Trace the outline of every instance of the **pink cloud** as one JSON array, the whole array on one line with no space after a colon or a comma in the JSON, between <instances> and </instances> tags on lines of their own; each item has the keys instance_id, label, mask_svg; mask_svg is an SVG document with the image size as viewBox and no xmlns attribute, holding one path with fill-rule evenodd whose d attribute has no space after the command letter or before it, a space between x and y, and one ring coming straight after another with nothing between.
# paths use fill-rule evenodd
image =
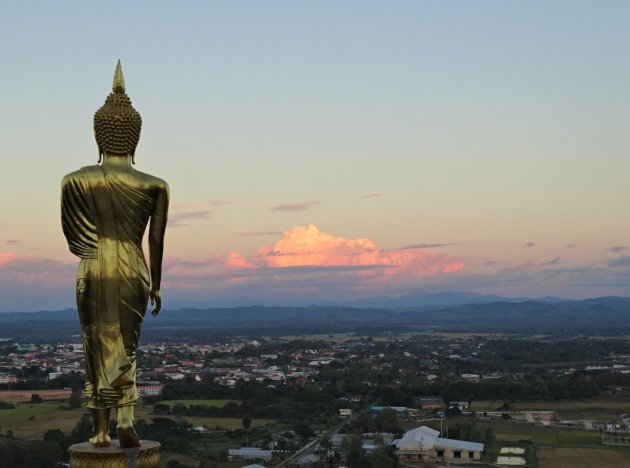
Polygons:
<instances>
[{"instance_id":1,"label":"pink cloud","mask_svg":"<svg viewBox=\"0 0 630 468\"><path fill-rule=\"evenodd\" d=\"M312 266L327 267L337 267L360 266L367 267L355 270L357 275L379 277L383 279L396 276L404 276L408 279L460 272L464 267L464 262L460 259L456 259L424 249L402 250L392 251L380 248L372 241L366 238L348 239L321 231L312 224L307 227L297 226L283 234L283 237L271 246L263 245L254 256L246 257L232 251L226 259L226 266L233 268L279 268ZM375 267L371 271L369 267Z\"/></svg>"},{"instance_id":2,"label":"pink cloud","mask_svg":"<svg viewBox=\"0 0 630 468\"><path fill-rule=\"evenodd\" d=\"M3 268L12 264L21 263L33 263L38 261L38 259L31 257L22 256L9 252L0 252L0 268Z\"/></svg>"},{"instance_id":3,"label":"pink cloud","mask_svg":"<svg viewBox=\"0 0 630 468\"><path fill-rule=\"evenodd\" d=\"M23 287L27 287L32 289L67 288L69 292L74 285L77 264L67 263L46 258L23 256L8 252L0 252L0 297L15 293Z\"/></svg>"}]
</instances>

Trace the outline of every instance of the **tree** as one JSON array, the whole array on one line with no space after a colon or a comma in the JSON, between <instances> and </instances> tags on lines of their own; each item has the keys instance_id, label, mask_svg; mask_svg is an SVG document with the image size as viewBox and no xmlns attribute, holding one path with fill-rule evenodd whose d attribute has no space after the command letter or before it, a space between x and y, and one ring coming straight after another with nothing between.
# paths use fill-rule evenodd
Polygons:
<instances>
[{"instance_id":1,"label":"tree","mask_svg":"<svg viewBox=\"0 0 630 468\"><path fill-rule=\"evenodd\" d=\"M307 423L303 422L300 422L295 425L294 429L297 435L298 434L302 439L307 439L315 435L313 430Z\"/></svg>"},{"instance_id":2,"label":"tree","mask_svg":"<svg viewBox=\"0 0 630 468\"><path fill-rule=\"evenodd\" d=\"M376 416L376 423L378 428L381 432L385 432L397 434L402 432L400 428L399 419L396 411L390 408L386 408Z\"/></svg>"},{"instance_id":3,"label":"tree","mask_svg":"<svg viewBox=\"0 0 630 468\"><path fill-rule=\"evenodd\" d=\"M92 423L90 414L86 412L81 417L79 421L71 433L71 438L73 442L85 442L91 437L92 433Z\"/></svg>"},{"instance_id":4,"label":"tree","mask_svg":"<svg viewBox=\"0 0 630 468\"><path fill-rule=\"evenodd\" d=\"M346 435L343 440L342 445L342 449L345 453L347 462L349 468L363 468L370 465L366 458L365 453L362 447L362 438L358 435Z\"/></svg>"},{"instance_id":5,"label":"tree","mask_svg":"<svg viewBox=\"0 0 630 468\"><path fill-rule=\"evenodd\" d=\"M70 396L68 400L68 403L71 409L77 409L81 408L81 406L82 402L80 393L77 391L73 391Z\"/></svg>"},{"instance_id":6,"label":"tree","mask_svg":"<svg viewBox=\"0 0 630 468\"><path fill-rule=\"evenodd\" d=\"M391 456L387 448L384 447L377 450L371 454L366 457L371 467L378 468L394 468L396 465L396 459Z\"/></svg>"},{"instance_id":7,"label":"tree","mask_svg":"<svg viewBox=\"0 0 630 468\"><path fill-rule=\"evenodd\" d=\"M252 419L250 415L249 414L245 414L242 420L242 425L245 430L249 430L249 427L250 429L252 423Z\"/></svg>"},{"instance_id":8,"label":"tree","mask_svg":"<svg viewBox=\"0 0 630 468\"><path fill-rule=\"evenodd\" d=\"M171 409L169 405L164 404L160 403L157 403L153 405L153 414L160 415L169 414L171 413Z\"/></svg>"}]
</instances>

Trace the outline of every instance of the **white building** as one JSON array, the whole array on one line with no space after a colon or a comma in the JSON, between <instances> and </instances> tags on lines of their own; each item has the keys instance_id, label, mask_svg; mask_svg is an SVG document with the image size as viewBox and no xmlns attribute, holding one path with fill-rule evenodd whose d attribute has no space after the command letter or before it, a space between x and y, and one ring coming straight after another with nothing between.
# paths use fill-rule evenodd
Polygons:
<instances>
[{"instance_id":1,"label":"white building","mask_svg":"<svg viewBox=\"0 0 630 468\"><path fill-rule=\"evenodd\" d=\"M485 444L444 438L439 437L440 432L425 426L422 426L411 430L404 434L402 438L391 442L397 447L396 454L401 461L410 462L455 462L469 460L479 461Z\"/></svg>"}]
</instances>

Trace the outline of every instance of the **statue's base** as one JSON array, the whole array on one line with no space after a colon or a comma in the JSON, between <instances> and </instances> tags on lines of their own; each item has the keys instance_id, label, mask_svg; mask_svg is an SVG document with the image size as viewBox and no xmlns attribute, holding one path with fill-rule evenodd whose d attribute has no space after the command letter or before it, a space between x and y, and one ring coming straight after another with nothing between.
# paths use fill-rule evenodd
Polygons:
<instances>
[{"instance_id":1,"label":"statue's base","mask_svg":"<svg viewBox=\"0 0 630 468\"><path fill-rule=\"evenodd\" d=\"M68 450L70 455L70 468L155 468L159 465L160 457L159 451L160 445L157 441L142 440L140 447L131 449L125 448L121 448L118 440L112 440L110 447L94 447L88 442L71 445Z\"/></svg>"}]
</instances>

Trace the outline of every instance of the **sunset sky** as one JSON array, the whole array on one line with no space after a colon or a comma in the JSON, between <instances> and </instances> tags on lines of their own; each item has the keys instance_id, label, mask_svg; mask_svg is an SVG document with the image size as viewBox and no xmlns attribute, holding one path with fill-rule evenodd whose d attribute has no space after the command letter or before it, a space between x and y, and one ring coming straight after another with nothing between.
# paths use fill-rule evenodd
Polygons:
<instances>
[{"instance_id":1,"label":"sunset sky","mask_svg":"<svg viewBox=\"0 0 630 468\"><path fill-rule=\"evenodd\" d=\"M167 231L163 286L164 308L199 306L242 298L244 305L258 299L311 303L412 292L471 291L511 296L580 298L607 295L630 296L630 1L435 1L292 1L3 2L0 11L0 129L0 311L74 308L74 278L78 260L69 253L60 228L59 192L62 175L98 160L91 119L110 91L116 61L121 58L128 94L144 121L135 167L168 180L171 188L171 214Z\"/></svg>"}]
</instances>

